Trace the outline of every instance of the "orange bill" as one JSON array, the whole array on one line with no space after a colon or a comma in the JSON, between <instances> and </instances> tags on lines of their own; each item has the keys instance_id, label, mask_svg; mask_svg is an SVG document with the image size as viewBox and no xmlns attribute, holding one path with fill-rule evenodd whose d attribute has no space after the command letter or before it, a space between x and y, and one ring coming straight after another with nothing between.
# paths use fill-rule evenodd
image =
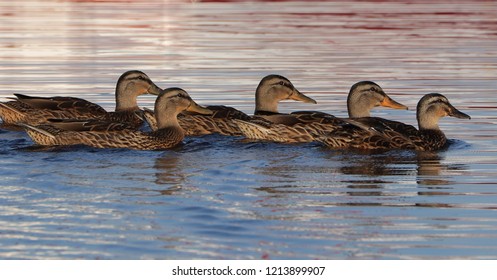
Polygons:
<instances>
[{"instance_id":1,"label":"orange bill","mask_svg":"<svg viewBox=\"0 0 497 280\"><path fill-rule=\"evenodd\" d=\"M294 89L294 91L292 95L291 94L290 99L297 101L302 101L300 102L316 104L318 103L313 99L305 95L296 89Z\"/></svg>"},{"instance_id":2,"label":"orange bill","mask_svg":"<svg viewBox=\"0 0 497 280\"><path fill-rule=\"evenodd\" d=\"M385 97L381 103L380 104L381 106L386 107L392 108L395 109L403 109L408 110L408 107L402 104L395 101L389 97L387 96L385 96Z\"/></svg>"},{"instance_id":3,"label":"orange bill","mask_svg":"<svg viewBox=\"0 0 497 280\"><path fill-rule=\"evenodd\" d=\"M191 105L185 110L187 111L202 114L208 115L213 114L213 111L206 108L197 104L196 102L192 101L191 100Z\"/></svg>"}]
</instances>

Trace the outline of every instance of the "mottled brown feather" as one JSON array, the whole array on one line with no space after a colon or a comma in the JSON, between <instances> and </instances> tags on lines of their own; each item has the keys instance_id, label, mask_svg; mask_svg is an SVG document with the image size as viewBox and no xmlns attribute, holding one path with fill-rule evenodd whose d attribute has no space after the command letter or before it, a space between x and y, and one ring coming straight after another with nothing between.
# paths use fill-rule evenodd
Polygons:
<instances>
[{"instance_id":1,"label":"mottled brown feather","mask_svg":"<svg viewBox=\"0 0 497 280\"><path fill-rule=\"evenodd\" d=\"M214 105L205 107L214 112L209 115L205 115L185 112L178 115L178 121L180 125L184 130L186 136L198 136L216 133L231 136L238 136L242 135L233 119L248 120L252 118L244 113L234 108L225 106ZM157 124L152 110L145 108L143 112L144 117L152 130L157 130Z\"/></svg>"},{"instance_id":2,"label":"mottled brown feather","mask_svg":"<svg viewBox=\"0 0 497 280\"><path fill-rule=\"evenodd\" d=\"M93 119L87 120L62 119L49 119L47 124L54 127L64 130L73 131L100 131L104 132L113 131L119 131L127 129L135 129L135 126L125 123L111 122L104 120Z\"/></svg>"},{"instance_id":3,"label":"mottled brown feather","mask_svg":"<svg viewBox=\"0 0 497 280\"><path fill-rule=\"evenodd\" d=\"M109 122L100 120L79 121L57 120L52 120L52 125L45 124L36 126L21 123L31 138L39 145L49 145L53 146L62 145L85 145L100 148L125 148L141 150L158 150L167 149L177 145L182 141L185 135L183 130L179 125L176 118L177 114L183 110L198 110L196 111L210 113L212 112L197 105L184 90L177 88L170 88L161 92L156 101L155 107L157 111L156 117L160 126L158 130L150 132L143 132L131 129L126 124Z\"/></svg>"},{"instance_id":4,"label":"mottled brown feather","mask_svg":"<svg viewBox=\"0 0 497 280\"><path fill-rule=\"evenodd\" d=\"M304 102L316 103L315 101L298 91L288 79L282 76L274 75L268 75L261 80L256 90L256 101L255 116L250 116L234 108L220 105L208 106L206 107L214 113L209 115L193 114L184 112L178 116L179 123L188 136L197 136L215 133L232 136L239 136L243 135L238 126L234 120L248 121L253 120L257 122L261 122L262 113L267 111L262 111L262 109L268 110L271 115L285 118L286 115L278 113L277 106L279 101L284 100L294 100ZM149 111L145 113L145 118L153 131L156 126L153 116L153 112ZM284 121L271 120L272 122L279 123ZM288 117L290 121L294 117Z\"/></svg>"},{"instance_id":5,"label":"mottled brown feather","mask_svg":"<svg viewBox=\"0 0 497 280\"><path fill-rule=\"evenodd\" d=\"M332 148L349 148L375 150L388 149L411 149L423 151L429 151L438 150L444 147L446 143L446 138L442 131L438 130L418 130L411 125L379 118L362 118L352 120L358 123L362 123L368 126L368 129L352 124L347 125L326 135L317 138L317 140Z\"/></svg>"},{"instance_id":6,"label":"mottled brown feather","mask_svg":"<svg viewBox=\"0 0 497 280\"><path fill-rule=\"evenodd\" d=\"M279 114L265 111L259 112L260 116L273 123L270 127L265 126L253 125L243 122L238 123L240 130L244 131L244 136L250 139L263 140L278 142L289 143L310 142L314 141L323 134L330 133L343 127L348 122L344 119L338 118L333 115L317 111L297 111L290 114ZM378 106L392 106L396 108L408 108L388 97L378 85L369 81L363 81L355 84L350 89L347 102L348 110L350 116L359 115L369 116L371 108ZM385 99L389 101L385 103Z\"/></svg>"},{"instance_id":7,"label":"mottled brown feather","mask_svg":"<svg viewBox=\"0 0 497 280\"><path fill-rule=\"evenodd\" d=\"M437 93L431 93L422 97L417 106L417 117L419 130L413 126L399 122L378 118L356 118L348 120L348 124L343 126L342 128L316 138L319 141L332 148L350 148L374 150L389 149L412 149L422 151L435 151L444 148L447 143L446 137L438 126L438 122L441 117L450 116L466 119L471 117L461 112L451 105L446 97Z\"/></svg>"},{"instance_id":8,"label":"mottled brown feather","mask_svg":"<svg viewBox=\"0 0 497 280\"><path fill-rule=\"evenodd\" d=\"M328 133L340 128L346 123L345 121L332 115L320 112L310 111L298 111L284 117L287 121L283 123L276 123L270 122L267 126L262 125L252 124L249 122L239 122L237 123L241 131L243 131L245 137L255 140L261 140L285 143L302 143L315 141L315 138L325 133ZM264 115L263 118L269 120ZM278 119L283 121L283 118Z\"/></svg>"},{"instance_id":9,"label":"mottled brown feather","mask_svg":"<svg viewBox=\"0 0 497 280\"><path fill-rule=\"evenodd\" d=\"M36 127L25 125L26 130L28 134L37 144L42 145L56 146L63 145L85 145L98 148L125 148L141 150L158 150L167 149L175 146L181 142L184 137L183 131L176 129L163 129L148 133L144 133L139 131L128 129L117 131L64 131L48 125L41 125ZM40 132L42 129L46 133Z\"/></svg>"},{"instance_id":10,"label":"mottled brown feather","mask_svg":"<svg viewBox=\"0 0 497 280\"><path fill-rule=\"evenodd\" d=\"M95 119L116 122L125 123L136 128L140 127L144 121L134 112L139 109L136 104L136 96L146 93L159 94L160 89L142 72L134 70L123 73L118 80L116 87L116 99L117 105L121 104L116 112L108 112L99 105L80 98L72 97L36 97L19 94L14 95L18 98L13 101L0 103L0 118L2 118L4 123L14 125L21 122L26 124L37 125L48 122L48 119L59 119L88 120ZM126 85L134 84L134 87L127 89Z\"/></svg>"}]
</instances>

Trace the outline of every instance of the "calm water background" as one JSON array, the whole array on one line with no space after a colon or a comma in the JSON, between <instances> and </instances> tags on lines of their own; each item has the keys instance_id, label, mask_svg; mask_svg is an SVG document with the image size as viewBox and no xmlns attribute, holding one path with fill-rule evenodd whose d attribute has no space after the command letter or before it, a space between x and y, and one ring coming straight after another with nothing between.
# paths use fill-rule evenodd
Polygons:
<instances>
[{"instance_id":1,"label":"calm water background","mask_svg":"<svg viewBox=\"0 0 497 280\"><path fill-rule=\"evenodd\" d=\"M497 70L497 5L495 1L437 1L436 5L423 1L268 2L110 1L0 1L0 97L3 102L14 93L48 96L59 95L84 97L113 111L115 82L122 72L133 69L145 71L160 87L183 86L199 104L225 104L252 113L255 87L263 76L274 72L288 77L298 89L319 101L317 105L288 102L279 105L282 112L311 109L346 116L346 94L352 84L363 79L376 81L394 98L412 108L408 111L374 109L374 115L415 124L415 104L424 93L443 92L456 107L472 116L472 120L442 119L441 126L453 143L446 151L423 153L395 151L374 154L329 150L317 144L287 145L242 142L239 138L212 136L185 139L184 145L169 151L150 152L78 147L37 150L24 132L0 130L0 259L383 259L497 259L497 147L496 134ZM140 106L153 107L154 96L139 97Z\"/></svg>"}]
</instances>

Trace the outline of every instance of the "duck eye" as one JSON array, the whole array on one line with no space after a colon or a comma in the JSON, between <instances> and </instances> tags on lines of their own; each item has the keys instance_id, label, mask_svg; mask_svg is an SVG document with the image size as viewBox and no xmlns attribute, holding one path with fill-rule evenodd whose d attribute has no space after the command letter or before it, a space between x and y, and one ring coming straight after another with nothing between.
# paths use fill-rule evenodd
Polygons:
<instances>
[{"instance_id":1,"label":"duck eye","mask_svg":"<svg viewBox=\"0 0 497 280\"><path fill-rule=\"evenodd\" d=\"M376 88L375 87L371 87L370 90L371 91L376 92Z\"/></svg>"},{"instance_id":2,"label":"duck eye","mask_svg":"<svg viewBox=\"0 0 497 280\"><path fill-rule=\"evenodd\" d=\"M279 84L283 86L285 86L286 85L284 81L280 81Z\"/></svg>"}]
</instances>

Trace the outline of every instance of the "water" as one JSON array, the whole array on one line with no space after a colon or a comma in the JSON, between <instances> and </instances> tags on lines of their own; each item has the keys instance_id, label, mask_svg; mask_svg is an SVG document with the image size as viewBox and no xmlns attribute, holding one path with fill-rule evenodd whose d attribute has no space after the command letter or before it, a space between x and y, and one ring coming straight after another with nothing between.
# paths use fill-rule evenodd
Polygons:
<instances>
[{"instance_id":1,"label":"water","mask_svg":"<svg viewBox=\"0 0 497 280\"><path fill-rule=\"evenodd\" d=\"M225 104L252 113L255 87L264 75L276 72L289 78L298 89L317 100L317 105L288 102L280 104L280 111L318 110L346 116L345 96L353 82L373 79L396 100L411 107L409 111L375 109L372 114L415 124L415 106L421 95L431 92L442 92L460 110L472 116L471 120L443 118L440 125L451 141L449 149L434 153L395 151L376 153L329 150L317 144L287 145L268 143L247 143L239 139L215 135L185 139L184 145L168 151L150 152L78 147L51 149L37 149L23 131L0 130L0 259L493 259L497 258L497 144L496 139L497 63L497 3L488 1L428 4L422 1L273 2L71 1L0 1L0 97L2 101L16 93L46 96L81 96L113 111L115 82L121 73L131 69L144 70L160 87L183 86L199 104ZM140 106L153 107L154 96L139 97Z\"/></svg>"}]
</instances>

